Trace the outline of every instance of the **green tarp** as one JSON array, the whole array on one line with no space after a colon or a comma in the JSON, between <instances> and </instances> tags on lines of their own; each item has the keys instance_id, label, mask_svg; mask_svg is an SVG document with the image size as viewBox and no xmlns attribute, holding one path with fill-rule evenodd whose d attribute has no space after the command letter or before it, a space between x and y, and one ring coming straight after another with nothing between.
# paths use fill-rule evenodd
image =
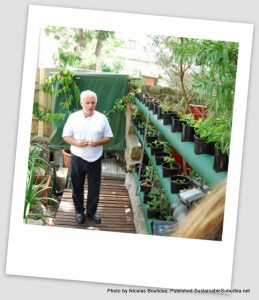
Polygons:
<instances>
[{"instance_id":1,"label":"green tarp","mask_svg":"<svg viewBox=\"0 0 259 300\"><path fill-rule=\"evenodd\" d=\"M107 112L111 110L114 104L115 100L124 96L128 93L128 85L129 77L128 75L108 74L79 74L81 73L75 75L80 78L80 91L87 90L91 90L95 92L98 98L96 110L100 112ZM121 152L125 150L125 112L121 111L117 111L114 113L109 114L108 118L113 132L114 138L108 144L104 145L104 152ZM62 134L63 128L68 116L67 110L66 112L59 103L64 100L63 95L54 97L53 102L53 113L67 114L64 120L58 120L53 122L53 131L50 140L50 149L57 150L65 148L69 148L69 146L62 138ZM74 105L73 109L76 109Z\"/></svg>"}]
</instances>

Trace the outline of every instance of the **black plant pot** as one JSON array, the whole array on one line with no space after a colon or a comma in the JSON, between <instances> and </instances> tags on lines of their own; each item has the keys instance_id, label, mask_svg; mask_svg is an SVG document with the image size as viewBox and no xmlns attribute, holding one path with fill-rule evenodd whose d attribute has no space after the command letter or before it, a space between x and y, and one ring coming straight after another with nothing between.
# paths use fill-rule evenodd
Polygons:
<instances>
[{"instance_id":1,"label":"black plant pot","mask_svg":"<svg viewBox=\"0 0 259 300\"><path fill-rule=\"evenodd\" d=\"M205 150L205 153L213 156L215 152L215 142L211 142L207 143L207 146Z\"/></svg>"},{"instance_id":2,"label":"black plant pot","mask_svg":"<svg viewBox=\"0 0 259 300\"><path fill-rule=\"evenodd\" d=\"M144 93L143 95L143 93L135 92L135 97L140 101L142 101Z\"/></svg>"},{"instance_id":3,"label":"black plant pot","mask_svg":"<svg viewBox=\"0 0 259 300\"><path fill-rule=\"evenodd\" d=\"M172 123L171 131L174 132L182 132L182 122L184 122L178 119L180 118L176 117L172 117L171 119Z\"/></svg>"},{"instance_id":4,"label":"black plant pot","mask_svg":"<svg viewBox=\"0 0 259 300\"><path fill-rule=\"evenodd\" d=\"M220 148L219 148L215 146L214 153L214 157L213 170L216 172L221 172L228 171L228 167L229 157L227 154L223 154Z\"/></svg>"},{"instance_id":5,"label":"black plant pot","mask_svg":"<svg viewBox=\"0 0 259 300\"><path fill-rule=\"evenodd\" d=\"M137 128L140 123L142 122L141 117L137 116L133 119L132 120L133 125Z\"/></svg>"},{"instance_id":6,"label":"black plant pot","mask_svg":"<svg viewBox=\"0 0 259 300\"><path fill-rule=\"evenodd\" d=\"M182 125L182 132L181 141L183 142L192 141L193 143L194 139L194 136L195 132L194 127L188 125L183 122Z\"/></svg>"},{"instance_id":7,"label":"black plant pot","mask_svg":"<svg viewBox=\"0 0 259 300\"><path fill-rule=\"evenodd\" d=\"M150 147L151 153L151 155L154 155L158 152L163 152L164 150L164 146L159 146L161 147Z\"/></svg>"},{"instance_id":8,"label":"black plant pot","mask_svg":"<svg viewBox=\"0 0 259 300\"><path fill-rule=\"evenodd\" d=\"M162 112L163 124L166 125L172 124L172 118L173 116L177 116L177 112L171 111L173 112Z\"/></svg>"},{"instance_id":9,"label":"black plant pot","mask_svg":"<svg viewBox=\"0 0 259 300\"><path fill-rule=\"evenodd\" d=\"M164 157L169 157L170 155L170 153L168 152L157 152L156 154L155 152L155 157L156 165L161 165L164 161Z\"/></svg>"},{"instance_id":10,"label":"black plant pot","mask_svg":"<svg viewBox=\"0 0 259 300\"><path fill-rule=\"evenodd\" d=\"M145 191L143 194L143 203L146 204L147 204L147 203L152 201L152 198L148 196L149 192L150 191Z\"/></svg>"},{"instance_id":11,"label":"black plant pot","mask_svg":"<svg viewBox=\"0 0 259 300\"><path fill-rule=\"evenodd\" d=\"M152 142L157 140L158 139L158 135L150 136L147 135L146 138L146 142L148 143L152 143Z\"/></svg>"},{"instance_id":12,"label":"black plant pot","mask_svg":"<svg viewBox=\"0 0 259 300\"><path fill-rule=\"evenodd\" d=\"M168 163L164 162L163 162L161 166L162 168L162 176L165 177L170 177L174 175L177 175L181 167L181 165L179 163L173 162L173 167L171 168Z\"/></svg>"},{"instance_id":13,"label":"black plant pot","mask_svg":"<svg viewBox=\"0 0 259 300\"><path fill-rule=\"evenodd\" d=\"M148 110L153 110L154 102L154 100L149 100L148 103Z\"/></svg>"},{"instance_id":14,"label":"black plant pot","mask_svg":"<svg viewBox=\"0 0 259 300\"><path fill-rule=\"evenodd\" d=\"M155 102L153 104L153 114L158 114L158 104L159 103Z\"/></svg>"},{"instance_id":15,"label":"black plant pot","mask_svg":"<svg viewBox=\"0 0 259 300\"><path fill-rule=\"evenodd\" d=\"M180 175L174 175L170 177L171 191L171 193L179 193L179 191L183 189L188 189L191 185L192 187L192 182L189 177ZM181 180L181 182L177 182L177 180Z\"/></svg>"},{"instance_id":16,"label":"black plant pot","mask_svg":"<svg viewBox=\"0 0 259 300\"><path fill-rule=\"evenodd\" d=\"M140 191L143 192L150 191L152 187L152 182L151 182L147 180L143 180L141 181L140 182Z\"/></svg>"},{"instance_id":17,"label":"black plant pot","mask_svg":"<svg viewBox=\"0 0 259 300\"><path fill-rule=\"evenodd\" d=\"M204 139L201 138L196 135L194 135L194 152L196 155L205 154L206 152L207 144Z\"/></svg>"},{"instance_id":18,"label":"black plant pot","mask_svg":"<svg viewBox=\"0 0 259 300\"><path fill-rule=\"evenodd\" d=\"M139 133L140 135L144 135L145 131L145 128L138 128Z\"/></svg>"},{"instance_id":19,"label":"black plant pot","mask_svg":"<svg viewBox=\"0 0 259 300\"><path fill-rule=\"evenodd\" d=\"M157 110L157 117L158 119L162 119L162 109L160 105L158 105Z\"/></svg>"},{"instance_id":20,"label":"black plant pot","mask_svg":"<svg viewBox=\"0 0 259 300\"><path fill-rule=\"evenodd\" d=\"M150 219L158 219L160 215L160 209L152 210L154 209L150 210L152 209L147 209L147 218Z\"/></svg>"}]
</instances>

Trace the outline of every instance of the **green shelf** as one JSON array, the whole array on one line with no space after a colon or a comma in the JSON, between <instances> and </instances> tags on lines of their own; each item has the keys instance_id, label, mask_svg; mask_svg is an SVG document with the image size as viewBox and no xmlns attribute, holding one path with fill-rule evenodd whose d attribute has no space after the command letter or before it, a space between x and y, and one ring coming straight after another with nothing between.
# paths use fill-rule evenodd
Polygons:
<instances>
[{"instance_id":1,"label":"green shelf","mask_svg":"<svg viewBox=\"0 0 259 300\"><path fill-rule=\"evenodd\" d=\"M157 116L137 99L135 99L135 103L146 117L149 115L149 122L153 124L159 131L164 137L183 158L197 173L210 187L214 187L227 177L227 172L218 172L218 173L213 170L213 166L214 156L206 154L195 155L194 150L194 142L182 142L181 139L182 132L171 132L171 125L164 125L162 119L158 119ZM161 173L158 169L158 175ZM148 155L148 149L146 149L147 153Z\"/></svg>"},{"instance_id":2,"label":"green shelf","mask_svg":"<svg viewBox=\"0 0 259 300\"><path fill-rule=\"evenodd\" d=\"M162 186L165 191L165 193L171 205L180 201L179 194L177 193L171 193L170 177L163 177L162 173L162 169L161 165L157 165L155 160L155 156L151 154L151 152L150 148L145 145L145 151L149 158L150 162L151 162L154 169ZM142 144L143 146L143 138L136 129L136 133L138 137Z\"/></svg>"},{"instance_id":3,"label":"green shelf","mask_svg":"<svg viewBox=\"0 0 259 300\"><path fill-rule=\"evenodd\" d=\"M139 187L138 174L135 173L137 172L133 172L134 177L138 188L138 195L141 202L142 209L145 220L147 227L148 232L151 236L152 234L152 223L154 220L155 219L151 219L147 218L147 206L148 205L144 204L143 199L143 192L140 192Z\"/></svg>"}]
</instances>

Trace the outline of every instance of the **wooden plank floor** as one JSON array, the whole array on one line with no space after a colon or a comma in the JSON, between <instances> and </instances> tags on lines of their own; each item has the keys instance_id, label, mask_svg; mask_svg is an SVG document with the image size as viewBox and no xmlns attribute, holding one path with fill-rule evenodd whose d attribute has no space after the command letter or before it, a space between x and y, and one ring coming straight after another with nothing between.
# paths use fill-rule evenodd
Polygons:
<instances>
[{"instance_id":1,"label":"wooden plank floor","mask_svg":"<svg viewBox=\"0 0 259 300\"><path fill-rule=\"evenodd\" d=\"M56 215L55 222L55 227L62 227L77 228L91 230L96 230L129 233L136 233L134 222L134 218L128 192L124 184L125 180L120 178L116 179L110 179L102 178L100 195L100 199L97 212L102 218L102 224L97 224L92 220L86 217L84 224L77 224L75 217L75 212L72 197L72 189L66 189L63 194L60 203L58 211ZM85 187L85 200L87 196L87 181Z\"/></svg>"}]
</instances>

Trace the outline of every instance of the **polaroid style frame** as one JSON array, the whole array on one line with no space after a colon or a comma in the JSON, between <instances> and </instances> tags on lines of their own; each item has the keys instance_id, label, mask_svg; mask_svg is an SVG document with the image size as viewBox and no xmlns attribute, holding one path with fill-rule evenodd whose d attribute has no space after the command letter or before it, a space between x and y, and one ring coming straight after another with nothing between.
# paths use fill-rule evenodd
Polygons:
<instances>
[{"instance_id":1,"label":"polaroid style frame","mask_svg":"<svg viewBox=\"0 0 259 300\"><path fill-rule=\"evenodd\" d=\"M29 5L20 108L15 166L6 271L7 275L13 275L94 282L130 285L148 287L195 289L230 289L232 273L239 194L239 189L242 159L251 54L253 31L253 25L249 24L137 14L33 5ZM229 41L239 42L239 50L233 118L231 148L231 155L229 161L228 180L226 197L223 240L221 242L117 233L58 228L45 226L25 225L22 218L23 212L27 165L27 160L30 140L31 120L40 31L41 27L47 25L105 30L125 32L139 32L180 37ZM160 259L156 270L148 261L152 261L154 256Z\"/></svg>"}]
</instances>

